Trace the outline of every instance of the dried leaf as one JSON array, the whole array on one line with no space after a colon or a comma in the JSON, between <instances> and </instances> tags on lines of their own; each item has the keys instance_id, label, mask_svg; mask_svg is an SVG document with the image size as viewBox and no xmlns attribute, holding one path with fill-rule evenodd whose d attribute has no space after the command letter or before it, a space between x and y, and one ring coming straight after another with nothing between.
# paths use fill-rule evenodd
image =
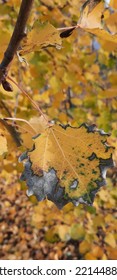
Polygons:
<instances>
[{"instance_id":1,"label":"dried leaf","mask_svg":"<svg viewBox=\"0 0 117 280\"><path fill-rule=\"evenodd\" d=\"M69 227L70 226L64 225L59 225L58 227L58 231L59 237L60 237L62 241L66 241L70 240Z\"/></svg>"},{"instance_id":2,"label":"dried leaf","mask_svg":"<svg viewBox=\"0 0 117 280\"><path fill-rule=\"evenodd\" d=\"M82 240L84 238L85 234L85 230L83 225L81 224L75 223L73 224L72 225L70 231L70 235L73 240L77 240L81 239Z\"/></svg>"}]
</instances>

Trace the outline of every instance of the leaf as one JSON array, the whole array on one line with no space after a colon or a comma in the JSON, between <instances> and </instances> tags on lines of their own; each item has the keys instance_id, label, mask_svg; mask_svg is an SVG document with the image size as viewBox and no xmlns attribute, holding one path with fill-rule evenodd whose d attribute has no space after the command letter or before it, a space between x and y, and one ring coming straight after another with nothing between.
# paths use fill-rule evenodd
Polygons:
<instances>
[{"instance_id":1,"label":"leaf","mask_svg":"<svg viewBox=\"0 0 117 280\"><path fill-rule=\"evenodd\" d=\"M110 6L111 6L116 9L117 9L117 1L115 0L110 0Z\"/></svg>"},{"instance_id":2,"label":"leaf","mask_svg":"<svg viewBox=\"0 0 117 280\"><path fill-rule=\"evenodd\" d=\"M76 27L72 27L67 30L65 30L60 33L60 37L62 38L66 38L70 36Z\"/></svg>"},{"instance_id":3,"label":"leaf","mask_svg":"<svg viewBox=\"0 0 117 280\"><path fill-rule=\"evenodd\" d=\"M69 241L70 240L69 227L68 225L59 225L58 228L58 232L59 236L62 241Z\"/></svg>"},{"instance_id":4,"label":"leaf","mask_svg":"<svg viewBox=\"0 0 117 280\"><path fill-rule=\"evenodd\" d=\"M90 251L91 245L87 240L83 240L79 245L79 248L80 254L84 254L89 251Z\"/></svg>"},{"instance_id":5,"label":"leaf","mask_svg":"<svg viewBox=\"0 0 117 280\"><path fill-rule=\"evenodd\" d=\"M56 226L54 229L54 227L50 229L46 232L45 236L45 240L49 242L54 243L58 241L59 239L59 237L57 233Z\"/></svg>"},{"instance_id":6,"label":"leaf","mask_svg":"<svg viewBox=\"0 0 117 280\"><path fill-rule=\"evenodd\" d=\"M113 166L112 154L113 148L106 146L107 135L103 131L99 131L94 125L89 126L84 123L82 126L74 128L69 126L55 125L46 129L45 132L34 139L34 147L32 151L27 152L28 159L25 163L25 169L21 177L22 180L26 180L29 188L28 191L28 195L34 194L37 198L40 201L46 198L53 201L59 208L63 207L67 203L71 201L76 205L80 203L84 203L92 205L95 195L100 187L105 184L106 171L108 167Z\"/></svg>"},{"instance_id":7,"label":"leaf","mask_svg":"<svg viewBox=\"0 0 117 280\"><path fill-rule=\"evenodd\" d=\"M20 127L18 131L19 131L22 142L22 145L26 147L26 148L30 148L30 150L33 144L33 140L32 137L36 135L34 134L38 134L44 132L44 131L47 127L47 119L48 119L46 115L42 115L39 117L32 117L29 121L29 122L24 124Z\"/></svg>"},{"instance_id":8,"label":"leaf","mask_svg":"<svg viewBox=\"0 0 117 280\"><path fill-rule=\"evenodd\" d=\"M85 30L97 36L106 41L107 41L117 44L117 34L111 34L106 31L107 30L100 29L100 30L97 28L93 29L87 29ZM116 45L115 47L117 47Z\"/></svg>"},{"instance_id":9,"label":"leaf","mask_svg":"<svg viewBox=\"0 0 117 280\"><path fill-rule=\"evenodd\" d=\"M105 242L113 248L117 247L116 246L116 241L113 234L111 233L107 233L105 238Z\"/></svg>"},{"instance_id":10,"label":"leaf","mask_svg":"<svg viewBox=\"0 0 117 280\"><path fill-rule=\"evenodd\" d=\"M115 12L111 14L110 15L105 21L108 28L111 34L116 34L117 32L117 12Z\"/></svg>"},{"instance_id":11,"label":"leaf","mask_svg":"<svg viewBox=\"0 0 117 280\"><path fill-rule=\"evenodd\" d=\"M94 29L95 28L102 28L101 19L104 9L104 2L100 1L102 0L96 1L95 1L89 0L91 1L86 1L84 6L83 4L83 8L81 12L81 16L79 20L79 23L81 27L86 28Z\"/></svg>"},{"instance_id":12,"label":"leaf","mask_svg":"<svg viewBox=\"0 0 117 280\"><path fill-rule=\"evenodd\" d=\"M116 87L114 86L110 88L109 88L104 91L100 91L99 95L100 99L102 99L109 98L107 99L111 98L109 99L116 97Z\"/></svg>"},{"instance_id":13,"label":"leaf","mask_svg":"<svg viewBox=\"0 0 117 280\"><path fill-rule=\"evenodd\" d=\"M39 49L44 48L48 46L54 46L59 48L60 46L61 48L61 39L59 33L55 27L49 23L46 23L48 22L42 24L37 21L36 21L33 26L31 31L27 34L26 38L23 40L22 49L19 53L21 55L27 54L28 53L36 51L39 51Z\"/></svg>"},{"instance_id":14,"label":"leaf","mask_svg":"<svg viewBox=\"0 0 117 280\"><path fill-rule=\"evenodd\" d=\"M81 239L82 240L84 238L85 234L85 230L83 225L81 224L73 223L75 224L72 224L70 231L70 235L73 240L77 240Z\"/></svg>"},{"instance_id":15,"label":"leaf","mask_svg":"<svg viewBox=\"0 0 117 280\"><path fill-rule=\"evenodd\" d=\"M0 130L0 156L7 152L7 141L1 129Z\"/></svg>"},{"instance_id":16,"label":"leaf","mask_svg":"<svg viewBox=\"0 0 117 280\"><path fill-rule=\"evenodd\" d=\"M107 9L105 9L104 1L96 1L88 0L90 1L86 1L81 12L81 16L78 22L79 27L85 30L86 31L91 33L103 39L103 40L110 41L115 44L116 43L117 45L117 17L116 12L111 14L110 10L109 9L109 14L106 19L106 14L105 14Z\"/></svg>"}]
</instances>

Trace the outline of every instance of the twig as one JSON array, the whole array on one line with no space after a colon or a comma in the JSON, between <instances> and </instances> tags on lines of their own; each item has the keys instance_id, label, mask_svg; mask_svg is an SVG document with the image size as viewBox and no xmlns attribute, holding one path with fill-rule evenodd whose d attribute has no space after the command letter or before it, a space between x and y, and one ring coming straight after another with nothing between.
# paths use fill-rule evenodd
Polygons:
<instances>
[{"instance_id":1,"label":"twig","mask_svg":"<svg viewBox=\"0 0 117 280\"><path fill-rule=\"evenodd\" d=\"M27 22L34 0L22 0L22 2L20 8L19 14L17 20L13 33L8 46L4 54L3 60L2 61L0 65L0 84L5 80L7 75L7 71L8 67L12 60L19 46L20 42L23 38L25 35L26 22Z\"/></svg>"}]
</instances>

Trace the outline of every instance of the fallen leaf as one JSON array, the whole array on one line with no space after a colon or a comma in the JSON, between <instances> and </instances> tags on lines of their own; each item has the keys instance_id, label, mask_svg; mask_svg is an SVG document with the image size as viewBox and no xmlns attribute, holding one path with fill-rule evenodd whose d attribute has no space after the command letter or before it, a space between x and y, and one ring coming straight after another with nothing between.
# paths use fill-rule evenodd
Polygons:
<instances>
[{"instance_id":1,"label":"fallen leaf","mask_svg":"<svg viewBox=\"0 0 117 280\"><path fill-rule=\"evenodd\" d=\"M116 243L115 239L114 234L113 234L109 232L110 233L107 233L105 238L105 242L113 248L115 248L116 247Z\"/></svg>"},{"instance_id":2,"label":"fallen leaf","mask_svg":"<svg viewBox=\"0 0 117 280\"><path fill-rule=\"evenodd\" d=\"M85 234L85 230L83 225L81 224L74 223L74 225L73 223L70 229L70 235L73 240L80 240L81 239L82 240L84 238Z\"/></svg>"}]
</instances>

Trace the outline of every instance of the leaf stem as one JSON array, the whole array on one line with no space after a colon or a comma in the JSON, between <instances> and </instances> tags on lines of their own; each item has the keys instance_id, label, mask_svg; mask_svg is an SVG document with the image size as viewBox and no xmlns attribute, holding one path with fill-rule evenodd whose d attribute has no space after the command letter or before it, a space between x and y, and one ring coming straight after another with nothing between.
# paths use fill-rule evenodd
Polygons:
<instances>
[{"instance_id":1,"label":"leaf stem","mask_svg":"<svg viewBox=\"0 0 117 280\"><path fill-rule=\"evenodd\" d=\"M74 28L75 29L80 28L80 25L76 24L78 25L67 27L57 28L58 31L66 31Z\"/></svg>"},{"instance_id":2,"label":"leaf stem","mask_svg":"<svg viewBox=\"0 0 117 280\"><path fill-rule=\"evenodd\" d=\"M29 125L27 126L30 126L32 130L36 133L37 133L30 123L26 120L21 118L17 118L13 117L14 118L6 117L5 116L4 120L8 120L17 121L25 122L25 123Z\"/></svg>"}]
</instances>

